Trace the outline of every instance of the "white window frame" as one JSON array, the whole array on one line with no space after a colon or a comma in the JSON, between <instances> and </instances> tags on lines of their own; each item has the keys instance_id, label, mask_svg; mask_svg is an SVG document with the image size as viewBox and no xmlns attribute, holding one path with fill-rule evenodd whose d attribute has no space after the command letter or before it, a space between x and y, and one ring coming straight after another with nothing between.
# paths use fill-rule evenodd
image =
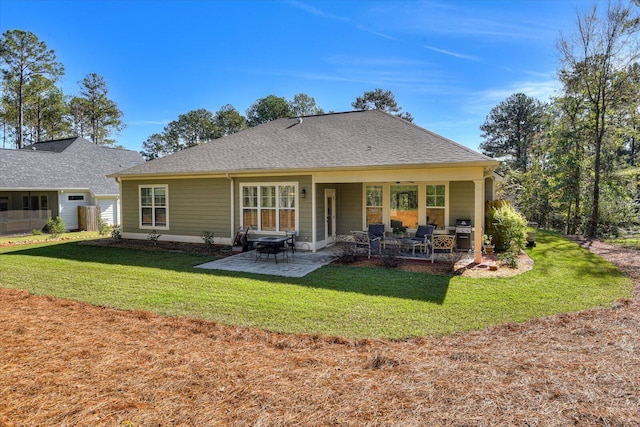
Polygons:
<instances>
[{"instance_id":1,"label":"white window frame","mask_svg":"<svg viewBox=\"0 0 640 427\"><path fill-rule=\"evenodd\" d=\"M363 190L364 192L364 223L367 227L367 208L380 208L382 212L382 221L384 221L384 195L385 193L383 184L365 183ZM381 195L380 199L382 204L380 205L373 205L369 206L368 203L367 187L380 187L381 191Z\"/></svg>"},{"instance_id":2,"label":"white window frame","mask_svg":"<svg viewBox=\"0 0 640 427\"><path fill-rule=\"evenodd\" d=\"M258 229L252 228L252 232L259 234L283 234L291 229L280 229L280 187L293 186L295 193L294 203L295 231L299 230L299 210L300 198L298 182L244 182L240 184L239 192L240 218L240 224L243 228L249 225L244 225L244 188L249 187L257 187L257 206L248 206L247 209L256 209L257 213ZM261 187L273 187L274 185L276 189L276 205L275 210L276 230L262 230L262 206ZM282 209L290 210L290 207L282 207ZM273 209L270 206L263 209Z\"/></svg>"},{"instance_id":3,"label":"white window frame","mask_svg":"<svg viewBox=\"0 0 640 427\"><path fill-rule=\"evenodd\" d=\"M143 185L138 185L138 195L139 229L160 230L169 230L169 190L167 184L147 184ZM165 208L166 221L166 225L162 226L155 225L155 191L152 195L152 217L153 225L143 225L142 221L143 217L142 210L143 209L142 202L142 188L150 188L154 189L159 188L163 188L165 191L165 206L157 206ZM147 208L150 206L145 206L143 207Z\"/></svg>"},{"instance_id":4,"label":"white window frame","mask_svg":"<svg viewBox=\"0 0 640 427\"><path fill-rule=\"evenodd\" d=\"M441 209L445 212L443 214L445 223L443 226L444 229L447 229L449 225L448 221L450 204L449 203L449 182L425 182L423 189L424 202L422 205L423 213L425 216L425 224L426 222L426 211L428 208L437 209ZM444 206L427 206L427 186L444 186Z\"/></svg>"},{"instance_id":5,"label":"white window frame","mask_svg":"<svg viewBox=\"0 0 640 427\"><path fill-rule=\"evenodd\" d=\"M450 205L449 181L418 181L416 182L363 182L362 187L363 196L362 207L362 223L363 229L367 229L366 216L366 186L382 186L383 190L383 222L388 229L390 226L391 197L390 188L393 185L418 185L418 214L419 224L426 224L426 187L429 185L444 185L445 189L445 205L444 209L445 221L444 229L447 229L449 225L448 221Z\"/></svg>"}]
</instances>

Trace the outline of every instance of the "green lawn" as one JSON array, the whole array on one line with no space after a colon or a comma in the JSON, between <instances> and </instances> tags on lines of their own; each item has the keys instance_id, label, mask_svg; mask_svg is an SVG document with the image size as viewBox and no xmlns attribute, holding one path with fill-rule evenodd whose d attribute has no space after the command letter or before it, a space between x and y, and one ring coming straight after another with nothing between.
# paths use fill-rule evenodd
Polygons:
<instances>
[{"instance_id":1,"label":"green lawn","mask_svg":"<svg viewBox=\"0 0 640 427\"><path fill-rule=\"evenodd\" d=\"M636 236L622 237L614 239L608 239L604 242L611 244L619 246L630 249L640 250L640 237Z\"/></svg>"},{"instance_id":2,"label":"green lawn","mask_svg":"<svg viewBox=\"0 0 640 427\"><path fill-rule=\"evenodd\" d=\"M447 334L486 327L493 324L511 321L524 321L532 318L600 306L608 306L617 299L631 297L633 283L612 265L556 234L538 231L536 248L526 249L535 262L535 270L515 277L499 279L479 279L410 273L391 270L336 266L326 266L303 278L296 279L194 269L193 266L209 260L206 256L179 253L90 246L73 242L47 243L0 248L0 287L28 290L33 293L84 301L101 306L148 310L172 316L185 316L208 319L228 324L250 326L281 332L323 334L357 338L385 338L400 339L418 336Z\"/></svg>"},{"instance_id":3,"label":"green lawn","mask_svg":"<svg viewBox=\"0 0 640 427\"><path fill-rule=\"evenodd\" d=\"M98 232L78 231L80 232L69 232L63 233L56 239L52 239L50 234L46 233L35 235L31 234L25 235L0 238L0 245L10 243L24 244L41 242L49 240L83 240L100 238L101 237Z\"/></svg>"}]
</instances>

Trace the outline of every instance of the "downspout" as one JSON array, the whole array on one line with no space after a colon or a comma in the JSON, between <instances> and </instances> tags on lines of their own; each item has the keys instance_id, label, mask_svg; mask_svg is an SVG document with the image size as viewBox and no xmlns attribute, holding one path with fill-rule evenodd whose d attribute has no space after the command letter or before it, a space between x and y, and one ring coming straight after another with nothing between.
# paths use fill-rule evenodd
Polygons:
<instances>
[{"instance_id":1,"label":"downspout","mask_svg":"<svg viewBox=\"0 0 640 427\"><path fill-rule=\"evenodd\" d=\"M316 190L315 173L312 173L311 176L312 180L311 189L311 202L312 210L311 214L312 218L312 237L311 242L312 248L312 252L316 252L316 248L317 240L316 236L317 228L316 219L317 221L316 212Z\"/></svg>"},{"instance_id":2,"label":"downspout","mask_svg":"<svg viewBox=\"0 0 640 427\"><path fill-rule=\"evenodd\" d=\"M116 212L117 218L114 218L114 222L113 227L119 226L121 232L123 231L122 228L121 220L122 210L121 204L122 196L122 182L120 177L115 177L117 184L118 182L119 190L119 195L117 200L116 201Z\"/></svg>"},{"instance_id":3,"label":"downspout","mask_svg":"<svg viewBox=\"0 0 640 427\"><path fill-rule=\"evenodd\" d=\"M226 177L230 182L230 205L231 209L230 210L231 214L230 223L230 244L232 247L234 243L235 231L235 215L234 192L235 182L233 178L227 172Z\"/></svg>"}]
</instances>

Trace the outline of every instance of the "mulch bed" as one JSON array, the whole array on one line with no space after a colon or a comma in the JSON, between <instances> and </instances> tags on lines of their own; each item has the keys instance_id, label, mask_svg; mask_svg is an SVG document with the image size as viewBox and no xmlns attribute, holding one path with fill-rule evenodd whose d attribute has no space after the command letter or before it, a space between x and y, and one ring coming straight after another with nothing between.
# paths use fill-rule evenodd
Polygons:
<instances>
[{"instance_id":1,"label":"mulch bed","mask_svg":"<svg viewBox=\"0 0 640 427\"><path fill-rule=\"evenodd\" d=\"M519 258L518 268L513 269L502 265L496 255L485 255L482 264L458 262L450 262L443 260L439 260L434 263L426 260L405 259L401 261L396 269L404 271L433 274L454 275L460 275L472 277L508 277L528 271L533 268L533 261L526 253L522 253ZM216 256L231 256L230 246L215 245L209 248L206 244L162 241L153 242L145 240L125 239L114 239L104 238L84 241L80 244L120 247L149 250L164 250ZM372 268L386 268L377 256L370 258L361 255L356 262L344 264L350 266ZM489 270L490 265L498 266L498 270ZM340 265L339 261L333 264Z\"/></svg>"},{"instance_id":2,"label":"mulch bed","mask_svg":"<svg viewBox=\"0 0 640 427\"><path fill-rule=\"evenodd\" d=\"M619 301L612 307L552 316L519 324L508 323L475 332L443 337L428 337L400 342L377 340L355 340L313 335L285 335L184 318L169 318L142 311L122 311L0 288L0 426L190 426L194 425L423 426L491 426L495 425L548 426L640 426L640 321L638 251L622 250L595 241L579 243L620 265L636 279L636 299Z\"/></svg>"},{"instance_id":3,"label":"mulch bed","mask_svg":"<svg viewBox=\"0 0 640 427\"><path fill-rule=\"evenodd\" d=\"M85 244L101 246L122 247L126 248L150 250L155 251L170 251L201 254L203 255L224 256L228 256L231 254L229 245L215 245L209 246L203 243L194 243L178 242L162 241L152 242L147 240L131 239L120 239L102 238L104 239L87 240L80 243Z\"/></svg>"}]
</instances>

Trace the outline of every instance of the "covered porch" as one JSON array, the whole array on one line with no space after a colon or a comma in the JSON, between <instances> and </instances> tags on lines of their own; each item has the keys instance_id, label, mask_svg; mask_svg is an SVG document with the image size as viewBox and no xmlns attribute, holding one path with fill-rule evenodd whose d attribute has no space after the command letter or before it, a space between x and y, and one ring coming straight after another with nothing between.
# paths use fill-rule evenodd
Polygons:
<instances>
[{"instance_id":1,"label":"covered porch","mask_svg":"<svg viewBox=\"0 0 640 427\"><path fill-rule=\"evenodd\" d=\"M456 238L456 250L471 252L476 263L481 262L482 236L484 232L485 202L494 198L494 173L481 167L425 169L381 170L373 172L329 173L314 174L313 203L314 247L318 249L329 246L356 231L366 231L371 224L383 224L386 232L399 238L413 236L420 225L432 225L435 229L434 234L456 234L456 221L463 219L472 224L465 246Z\"/></svg>"}]
</instances>

